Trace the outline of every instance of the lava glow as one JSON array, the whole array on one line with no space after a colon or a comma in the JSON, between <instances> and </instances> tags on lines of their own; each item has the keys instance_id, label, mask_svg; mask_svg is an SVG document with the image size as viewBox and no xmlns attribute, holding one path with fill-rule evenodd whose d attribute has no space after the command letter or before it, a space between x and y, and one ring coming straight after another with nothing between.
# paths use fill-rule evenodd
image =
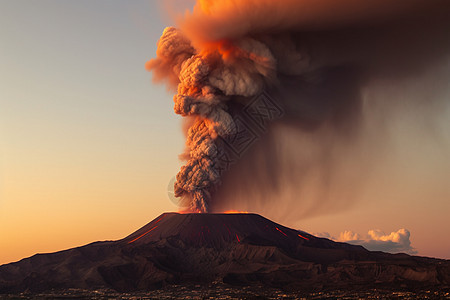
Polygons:
<instances>
[{"instance_id":1,"label":"lava glow","mask_svg":"<svg viewBox=\"0 0 450 300\"><path fill-rule=\"evenodd\" d=\"M144 233L136 238L128 242L128 244L130 244L138 240L149 233L150 232L157 228L159 226L155 226L153 227L149 230ZM164 217L163 215L161 218L157 220L154 224L156 224L161 221Z\"/></svg>"},{"instance_id":2,"label":"lava glow","mask_svg":"<svg viewBox=\"0 0 450 300\"><path fill-rule=\"evenodd\" d=\"M309 238L307 238L299 234L298 235L299 237L309 241Z\"/></svg>"},{"instance_id":3,"label":"lava glow","mask_svg":"<svg viewBox=\"0 0 450 300\"><path fill-rule=\"evenodd\" d=\"M198 213L202 213L202 212L198 210L195 211L191 210L181 209L176 212L179 214L187 214Z\"/></svg>"},{"instance_id":4,"label":"lava glow","mask_svg":"<svg viewBox=\"0 0 450 300\"><path fill-rule=\"evenodd\" d=\"M247 214L250 212L246 211L240 211L234 210L231 210L223 212L225 214Z\"/></svg>"},{"instance_id":5,"label":"lava glow","mask_svg":"<svg viewBox=\"0 0 450 300\"><path fill-rule=\"evenodd\" d=\"M275 229L287 237L287 236L284 232L279 229L280 228L275 227Z\"/></svg>"},{"instance_id":6,"label":"lava glow","mask_svg":"<svg viewBox=\"0 0 450 300\"><path fill-rule=\"evenodd\" d=\"M143 234L132 240L127 243L130 244L136 241L146 235L150 232L157 228L159 226L155 226Z\"/></svg>"}]
</instances>

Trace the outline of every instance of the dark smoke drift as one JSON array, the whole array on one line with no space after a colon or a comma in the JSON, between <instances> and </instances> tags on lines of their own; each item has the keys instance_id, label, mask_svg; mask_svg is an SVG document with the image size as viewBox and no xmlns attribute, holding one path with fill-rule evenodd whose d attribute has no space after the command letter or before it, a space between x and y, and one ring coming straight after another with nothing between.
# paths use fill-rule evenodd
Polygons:
<instances>
[{"instance_id":1,"label":"dark smoke drift","mask_svg":"<svg viewBox=\"0 0 450 300\"><path fill-rule=\"evenodd\" d=\"M356 147L364 133L362 129L365 105L361 90L380 80L396 83L406 78L415 77L446 60L449 52L450 1L385 0L345 1L318 0L286 1L251 0L244 1L199 0L193 11L179 19L179 29L171 27L165 29L158 43L157 57L147 62L147 68L153 72L155 81L165 81L177 90L174 109L176 113L189 118L185 157L187 162L177 175L175 194L195 212L221 210L230 199L245 198L250 195L258 195L256 202L266 203L263 195L281 191L286 178L295 178L294 186L302 186L300 181L311 183L311 177L322 183L325 190L337 180L335 173L343 173L338 162L344 161L340 153L350 151L350 144ZM283 112L282 117L264 124L263 135L244 153L238 153L241 159L224 169L221 159L227 151L225 141L235 139L240 132L237 115L263 93ZM389 108L398 99L383 99L383 104ZM278 143L289 140L291 149L287 150ZM409 99L412 108L421 99ZM305 132L315 143L304 141ZM294 188L293 192L298 198L302 194Z\"/></svg>"}]
</instances>

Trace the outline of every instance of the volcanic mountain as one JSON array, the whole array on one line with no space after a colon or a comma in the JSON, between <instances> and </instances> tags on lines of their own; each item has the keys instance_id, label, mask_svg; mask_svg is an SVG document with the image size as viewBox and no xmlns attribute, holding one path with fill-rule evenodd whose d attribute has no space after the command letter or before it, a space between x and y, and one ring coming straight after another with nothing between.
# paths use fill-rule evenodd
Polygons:
<instances>
[{"instance_id":1,"label":"volcanic mountain","mask_svg":"<svg viewBox=\"0 0 450 300\"><path fill-rule=\"evenodd\" d=\"M316 289L356 287L400 286L426 288L434 286L447 287L450 283L450 261L399 254L391 254L369 251L362 247L336 242L282 226L256 214L190 214L164 213L137 231L118 241L97 242L80 247L49 254L38 254L15 263L0 266L0 293L35 292L57 289L77 288L84 289L110 288L120 291L150 290L173 284L202 284L222 282L233 285L250 285L255 284L293 289Z\"/></svg>"}]
</instances>

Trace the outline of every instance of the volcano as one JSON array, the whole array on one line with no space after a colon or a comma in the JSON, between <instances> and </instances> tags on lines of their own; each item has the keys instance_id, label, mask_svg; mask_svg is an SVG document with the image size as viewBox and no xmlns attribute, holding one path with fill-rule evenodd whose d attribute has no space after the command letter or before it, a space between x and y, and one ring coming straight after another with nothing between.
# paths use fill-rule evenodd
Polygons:
<instances>
[{"instance_id":1,"label":"volcano","mask_svg":"<svg viewBox=\"0 0 450 300\"><path fill-rule=\"evenodd\" d=\"M305 232L285 227L256 214L191 214L165 213L122 240L98 242L67 250L48 254L38 254L20 261L0 266L0 293L39 292L55 289L77 288L90 290L104 288L120 291L143 291L157 289L167 285L206 284L221 282L232 285L260 285L296 289L331 289L353 287L404 286L418 288L450 286L450 261L416 256L369 251L362 247L316 237Z\"/></svg>"}]
</instances>

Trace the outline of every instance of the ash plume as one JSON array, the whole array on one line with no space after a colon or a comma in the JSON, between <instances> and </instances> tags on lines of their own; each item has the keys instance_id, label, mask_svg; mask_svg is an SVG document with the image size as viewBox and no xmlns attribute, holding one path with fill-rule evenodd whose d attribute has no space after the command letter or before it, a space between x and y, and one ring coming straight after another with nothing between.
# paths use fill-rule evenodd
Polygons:
<instances>
[{"instance_id":1,"label":"ash plume","mask_svg":"<svg viewBox=\"0 0 450 300\"><path fill-rule=\"evenodd\" d=\"M185 164L177 175L174 194L189 204L191 210L199 212L218 211L228 208L250 210L260 210L268 204L272 196L288 190L293 198L328 198L330 193L340 194L332 188L343 184L340 179L358 177L360 165L352 149L367 149L365 125L367 105L364 91L369 91L380 82L400 83L404 80L418 77L447 60L450 46L448 35L450 28L450 1L391 0L345 1L318 0L282 1L256 0L237 1L229 0L199 0L191 13L187 12L178 19L179 29L171 27L165 29L158 43L157 57L149 61L146 66L154 75L155 81L164 81L176 90L174 110L178 114L191 119L187 134ZM224 171L220 158L227 149L222 141L234 138L239 131L236 116L241 108L264 93L284 111L283 117L265 124L264 133L234 164ZM397 108L392 102L403 102L388 96L381 100L381 115L388 115ZM421 95L408 100L413 107L422 100ZM435 103L442 102L441 96L428 101ZM325 201L313 203L315 207L324 206ZM315 192L307 189L312 186L318 187ZM349 162L351 156L357 163ZM371 131L376 135L380 129Z\"/></svg>"}]
</instances>

